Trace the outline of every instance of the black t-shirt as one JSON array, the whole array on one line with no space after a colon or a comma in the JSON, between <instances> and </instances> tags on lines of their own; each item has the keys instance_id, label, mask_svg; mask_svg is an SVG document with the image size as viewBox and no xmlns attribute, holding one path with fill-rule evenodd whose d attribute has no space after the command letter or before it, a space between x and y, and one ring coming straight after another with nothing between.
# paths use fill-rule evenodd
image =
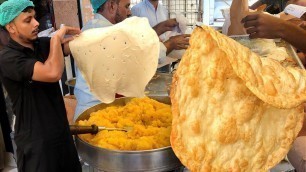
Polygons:
<instances>
[{"instance_id":1,"label":"black t-shirt","mask_svg":"<svg viewBox=\"0 0 306 172\"><path fill-rule=\"evenodd\" d=\"M65 139L70 136L69 127L62 95L58 82L51 83L32 81L32 77L34 68L34 64L38 61L45 62L48 57L50 46L50 38L39 38L34 44L34 52L32 49L24 47L11 39L7 47L4 48L0 53L0 77L13 103L13 109L16 115L15 132L15 139L17 146L22 146L25 144L38 140L42 140L47 144L54 144L59 140Z\"/></svg>"}]
</instances>

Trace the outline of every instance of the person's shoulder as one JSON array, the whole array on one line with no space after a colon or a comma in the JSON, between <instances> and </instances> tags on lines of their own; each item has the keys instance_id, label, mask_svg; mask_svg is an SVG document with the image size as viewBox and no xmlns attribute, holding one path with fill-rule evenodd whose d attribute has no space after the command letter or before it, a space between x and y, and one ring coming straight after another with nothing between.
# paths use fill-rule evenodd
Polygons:
<instances>
[{"instance_id":1,"label":"person's shoulder","mask_svg":"<svg viewBox=\"0 0 306 172\"><path fill-rule=\"evenodd\" d=\"M82 31L85 31L91 29L98 28L102 28L110 26L112 26L109 22L101 20L95 19L93 19L89 24L89 22L85 25L84 26L82 29Z\"/></svg>"},{"instance_id":2,"label":"person's shoulder","mask_svg":"<svg viewBox=\"0 0 306 172\"><path fill-rule=\"evenodd\" d=\"M23 53L20 52L14 49L10 48L6 46L6 47L3 48L0 52L0 66L7 65L9 63L10 63L16 59L23 56Z\"/></svg>"},{"instance_id":3,"label":"person's shoulder","mask_svg":"<svg viewBox=\"0 0 306 172\"><path fill-rule=\"evenodd\" d=\"M143 1L133 6L131 10L134 11L138 11L142 9L144 5L145 2Z\"/></svg>"},{"instance_id":4,"label":"person's shoulder","mask_svg":"<svg viewBox=\"0 0 306 172\"><path fill-rule=\"evenodd\" d=\"M145 2L143 1L141 2L140 2L133 6L132 8L137 8L135 9L139 8L143 8L141 7L145 5Z\"/></svg>"},{"instance_id":5,"label":"person's shoulder","mask_svg":"<svg viewBox=\"0 0 306 172\"><path fill-rule=\"evenodd\" d=\"M83 31L93 28L95 28L95 24L100 20L97 19L92 19L90 20L83 26L81 30Z\"/></svg>"},{"instance_id":6,"label":"person's shoulder","mask_svg":"<svg viewBox=\"0 0 306 172\"><path fill-rule=\"evenodd\" d=\"M5 46L0 52L0 57L1 57L0 59L6 59L13 56L18 56L24 53L20 51L13 48L11 48L7 46Z\"/></svg>"},{"instance_id":7,"label":"person's shoulder","mask_svg":"<svg viewBox=\"0 0 306 172\"><path fill-rule=\"evenodd\" d=\"M4 63L3 62L7 57L8 51L5 46L0 52L0 65Z\"/></svg>"}]
</instances>

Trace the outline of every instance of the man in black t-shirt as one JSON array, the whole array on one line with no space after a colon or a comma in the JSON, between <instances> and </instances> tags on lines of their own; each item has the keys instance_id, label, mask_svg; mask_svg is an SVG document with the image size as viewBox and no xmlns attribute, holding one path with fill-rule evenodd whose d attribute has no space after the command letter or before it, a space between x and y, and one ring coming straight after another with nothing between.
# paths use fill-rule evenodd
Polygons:
<instances>
[{"instance_id":1,"label":"man in black t-shirt","mask_svg":"<svg viewBox=\"0 0 306 172\"><path fill-rule=\"evenodd\" d=\"M62 28L51 38L37 38L39 24L35 19L34 4L28 0L9 0L0 5L0 25L4 27L8 31L10 38L8 45L0 52L0 77L12 101L14 113L16 114L15 133L15 140L17 147L17 164L19 172L76 172L81 171L81 167L69 128L68 122L63 100L58 82L62 75L64 68L64 60L62 46L73 38L64 38L65 34L76 34L81 33L79 29L67 27ZM64 46L65 53L69 52L68 46Z\"/></svg>"}]
</instances>

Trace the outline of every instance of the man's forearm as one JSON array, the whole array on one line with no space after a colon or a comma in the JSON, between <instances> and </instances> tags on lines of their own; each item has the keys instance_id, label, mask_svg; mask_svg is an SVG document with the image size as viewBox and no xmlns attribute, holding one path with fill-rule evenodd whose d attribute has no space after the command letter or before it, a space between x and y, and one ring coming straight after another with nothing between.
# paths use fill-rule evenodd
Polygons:
<instances>
[{"instance_id":1,"label":"man's forearm","mask_svg":"<svg viewBox=\"0 0 306 172\"><path fill-rule=\"evenodd\" d=\"M156 34L159 36L165 32L161 26L160 22L159 24L155 25L153 28L154 31L155 29Z\"/></svg>"},{"instance_id":2,"label":"man's forearm","mask_svg":"<svg viewBox=\"0 0 306 172\"><path fill-rule=\"evenodd\" d=\"M306 53L306 31L304 30L298 26L292 24L288 22L284 22L282 26L280 26L279 35L279 37L283 39L294 46L294 47L303 52Z\"/></svg>"},{"instance_id":3,"label":"man's forearm","mask_svg":"<svg viewBox=\"0 0 306 172\"><path fill-rule=\"evenodd\" d=\"M56 36L55 36L51 38L50 45L50 51L49 56L45 63L45 65L49 65L50 69L55 76L56 74L59 78L62 74L64 69L64 61L63 52L62 50L60 38Z\"/></svg>"}]
</instances>

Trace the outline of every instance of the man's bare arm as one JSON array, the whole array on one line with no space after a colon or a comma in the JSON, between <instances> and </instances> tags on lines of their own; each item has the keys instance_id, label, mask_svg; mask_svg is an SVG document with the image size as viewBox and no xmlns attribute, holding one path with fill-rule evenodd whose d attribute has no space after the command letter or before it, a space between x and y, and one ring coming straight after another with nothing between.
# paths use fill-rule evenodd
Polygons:
<instances>
[{"instance_id":1,"label":"man's bare arm","mask_svg":"<svg viewBox=\"0 0 306 172\"><path fill-rule=\"evenodd\" d=\"M61 44L64 44L74 38L71 38L73 37L66 39L64 38L65 34L76 34L80 33L80 30L76 28L66 27L66 26L62 28L51 38L50 43L50 50L48 58L44 63L40 62L36 62L34 66L32 78L32 80L44 82L56 82L61 78L64 68L64 59Z\"/></svg>"}]
</instances>

